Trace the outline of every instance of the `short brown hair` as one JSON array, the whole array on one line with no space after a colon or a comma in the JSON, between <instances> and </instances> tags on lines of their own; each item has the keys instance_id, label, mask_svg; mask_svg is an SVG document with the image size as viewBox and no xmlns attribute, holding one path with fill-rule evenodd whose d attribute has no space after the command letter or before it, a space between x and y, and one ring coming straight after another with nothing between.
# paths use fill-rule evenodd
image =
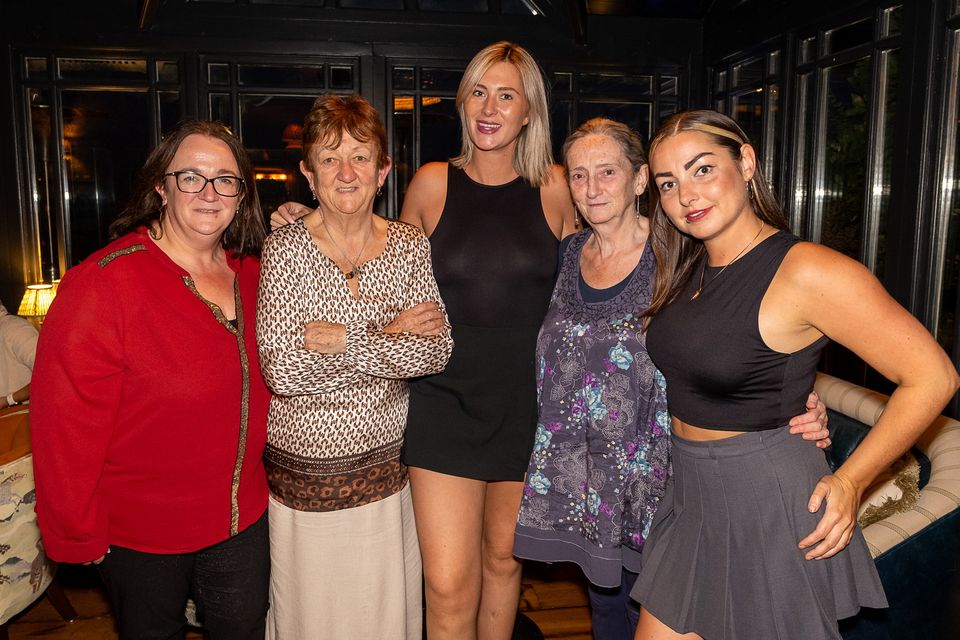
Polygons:
<instances>
[{"instance_id":1,"label":"short brown hair","mask_svg":"<svg viewBox=\"0 0 960 640\"><path fill-rule=\"evenodd\" d=\"M344 132L360 142L376 144L377 148L377 168L381 169L385 166L387 156L386 151L387 141L386 130L376 109L364 98L356 94L345 96L329 94L316 99L305 119L302 137L303 147L303 161L308 169L312 169L312 152L314 147L318 145L322 148L335 148L340 145Z\"/></svg>"}]
</instances>

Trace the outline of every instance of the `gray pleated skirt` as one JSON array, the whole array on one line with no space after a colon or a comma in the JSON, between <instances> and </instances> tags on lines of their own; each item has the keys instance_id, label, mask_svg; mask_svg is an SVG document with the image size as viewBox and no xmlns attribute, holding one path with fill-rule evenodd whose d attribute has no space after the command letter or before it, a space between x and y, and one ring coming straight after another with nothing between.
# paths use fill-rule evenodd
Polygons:
<instances>
[{"instance_id":1,"label":"gray pleated skirt","mask_svg":"<svg viewBox=\"0 0 960 640\"><path fill-rule=\"evenodd\" d=\"M748 433L720 441L694 442L673 436L673 472L644 548L642 571L630 595L652 614L678 633L695 632L707 640L812 640L840 638L836 621L855 614L861 606L879 608L888 606L876 569L859 528L848 548L825 560L806 560L797 543L815 528L823 512L809 514L806 502L819 479L830 472L822 450L783 429Z\"/></svg>"}]
</instances>

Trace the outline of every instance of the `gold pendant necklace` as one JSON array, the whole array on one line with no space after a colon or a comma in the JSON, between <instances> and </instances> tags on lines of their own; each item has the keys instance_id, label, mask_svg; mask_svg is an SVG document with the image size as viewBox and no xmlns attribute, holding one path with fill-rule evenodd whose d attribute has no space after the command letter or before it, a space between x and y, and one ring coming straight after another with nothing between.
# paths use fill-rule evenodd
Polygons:
<instances>
[{"instance_id":1,"label":"gold pendant necklace","mask_svg":"<svg viewBox=\"0 0 960 640\"><path fill-rule=\"evenodd\" d=\"M732 260L722 267L718 273L711 280L704 284L704 276L709 256L705 257L703 266L701 273L699 285L697 289L690 299L692 301L696 300L701 294L704 288L711 283L719 278L726 269L729 266L743 255L752 244L757 240L764 229L764 223L761 219L761 225L756 235L750 241Z\"/></svg>"},{"instance_id":2,"label":"gold pendant necklace","mask_svg":"<svg viewBox=\"0 0 960 640\"><path fill-rule=\"evenodd\" d=\"M355 278L360 274L360 269L357 263L366 247L372 234L373 226L373 220L368 228L365 238L360 250L354 260L350 260L333 237L326 225L324 216L321 213L321 222L331 242L341 256L351 267L350 271L344 273L345 278L348 280Z\"/></svg>"}]
</instances>

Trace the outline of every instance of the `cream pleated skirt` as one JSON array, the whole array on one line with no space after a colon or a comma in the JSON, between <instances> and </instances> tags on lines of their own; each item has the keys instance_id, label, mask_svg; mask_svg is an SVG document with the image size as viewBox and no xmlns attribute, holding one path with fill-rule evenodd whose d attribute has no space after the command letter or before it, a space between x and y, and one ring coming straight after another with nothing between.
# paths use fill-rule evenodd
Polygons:
<instances>
[{"instance_id":1,"label":"cream pleated skirt","mask_svg":"<svg viewBox=\"0 0 960 640\"><path fill-rule=\"evenodd\" d=\"M271 497L269 507L271 571L269 607L266 640L419 640L422 636L422 570L409 484L402 491L388 498L359 507L329 512L306 512L290 509Z\"/></svg>"}]
</instances>

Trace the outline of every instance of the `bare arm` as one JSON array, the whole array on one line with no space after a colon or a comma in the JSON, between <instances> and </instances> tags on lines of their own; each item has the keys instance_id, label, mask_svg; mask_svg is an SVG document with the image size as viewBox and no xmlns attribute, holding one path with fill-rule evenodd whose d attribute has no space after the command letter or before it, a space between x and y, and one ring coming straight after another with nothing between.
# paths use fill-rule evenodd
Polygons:
<instances>
[{"instance_id":1,"label":"bare arm","mask_svg":"<svg viewBox=\"0 0 960 640\"><path fill-rule=\"evenodd\" d=\"M446 197L447 163L434 162L423 166L417 171L406 192L400 217L401 221L411 224L419 228L429 237L433 232L441 216Z\"/></svg>"},{"instance_id":2,"label":"bare arm","mask_svg":"<svg viewBox=\"0 0 960 640\"><path fill-rule=\"evenodd\" d=\"M782 267L786 283L794 293L792 313L810 329L824 334L850 349L876 370L898 385L880 418L860 445L835 474L823 477L812 493L808 507L813 513L826 501L825 513L815 530L800 542L800 548L809 550L807 559L830 557L848 545L855 529L857 508L861 495L880 470L889 465L913 443L938 415L960 384L957 372L947 356L926 329L891 297L871 273L859 263L819 245L805 243L792 249Z\"/></svg>"}]
</instances>

